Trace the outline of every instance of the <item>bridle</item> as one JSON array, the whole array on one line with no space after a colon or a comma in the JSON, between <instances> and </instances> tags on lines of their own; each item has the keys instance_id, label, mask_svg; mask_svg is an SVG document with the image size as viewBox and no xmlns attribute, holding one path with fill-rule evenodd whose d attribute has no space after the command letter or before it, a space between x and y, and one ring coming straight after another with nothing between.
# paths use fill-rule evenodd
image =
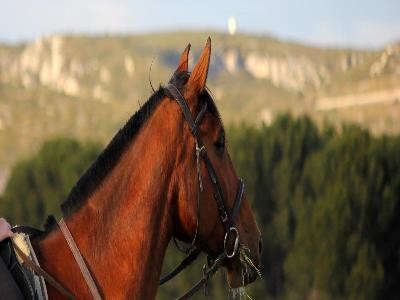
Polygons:
<instances>
[{"instance_id":1,"label":"bridle","mask_svg":"<svg viewBox=\"0 0 400 300\"><path fill-rule=\"evenodd\" d=\"M244 185L243 180L239 178L238 188L232 210L228 213L221 186L212 163L207 153L207 150L202 140L198 129L207 109L207 103L204 103L198 114L194 120L189 109L187 102L177 87L174 84L170 83L164 87L167 92L179 105L186 120L192 135L195 139L196 146L197 172L200 192L203 192L203 187L200 168L200 157L204 161L213 189L213 195L216 202L221 222L224 227L225 233L223 244L223 249L222 253L215 257L208 256L207 263L203 268L203 277L195 286L179 299L187 299L200 289L203 285L207 285L208 280L217 270L226 259L232 258L238 253L240 236L236 224L244 192ZM175 269L160 280L160 285L174 277L199 256L200 250L195 248L190 251L188 256ZM234 237L233 249L228 250L228 242ZM197 234L197 227L196 231L192 245L194 244Z\"/></svg>"}]
</instances>

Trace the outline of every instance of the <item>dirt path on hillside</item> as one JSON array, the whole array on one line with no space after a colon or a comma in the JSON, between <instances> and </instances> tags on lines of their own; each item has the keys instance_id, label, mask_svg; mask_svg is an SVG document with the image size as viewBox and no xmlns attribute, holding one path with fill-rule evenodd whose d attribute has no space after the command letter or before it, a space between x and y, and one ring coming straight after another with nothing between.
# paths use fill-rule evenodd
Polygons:
<instances>
[{"instance_id":1,"label":"dirt path on hillside","mask_svg":"<svg viewBox=\"0 0 400 300\"><path fill-rule=\"evenodd\" d=\"M372 104L394 102L392 103L400 102L400 87L399 89L383 90L383 91L349 95L333 97L328 97L317 99L315 105L315 110L320 111L326 111L328 110L345 108L355 106L365 105Z\"/></svg>"}]
</instances>

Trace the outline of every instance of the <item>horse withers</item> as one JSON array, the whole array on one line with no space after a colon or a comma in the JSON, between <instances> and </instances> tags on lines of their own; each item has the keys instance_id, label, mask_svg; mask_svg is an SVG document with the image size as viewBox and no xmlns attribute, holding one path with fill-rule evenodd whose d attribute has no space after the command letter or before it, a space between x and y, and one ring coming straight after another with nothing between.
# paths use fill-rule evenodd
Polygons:
<instances>
[{"instance_id":1,"label":"horse withers","mask_svg":"<svg viewBox=\"0 0 400 300\"><path fill-rule=\"evenodd\" d=\"M211 51L211 40L209 40L192 72L188 72L189 45L181 55L178 67L167 86L159 88L115 136L103 152L77 183L61 206L65 221L103 298L110 299L155 299L166 247L172 238L191 243L214 259L222 257L221 265L226 267L228 283L233 288L249 284L256 279L259 266L261 246L260 233L241 182L238 178L226 147L224 128L215 104L206 87ZM32 241L41 267L50 274L79 299L91 299L90 291L58 226L51 226L44 235ZM55 288L48 284L49 299L63 298Z\"/></svg>"}]
</instances>

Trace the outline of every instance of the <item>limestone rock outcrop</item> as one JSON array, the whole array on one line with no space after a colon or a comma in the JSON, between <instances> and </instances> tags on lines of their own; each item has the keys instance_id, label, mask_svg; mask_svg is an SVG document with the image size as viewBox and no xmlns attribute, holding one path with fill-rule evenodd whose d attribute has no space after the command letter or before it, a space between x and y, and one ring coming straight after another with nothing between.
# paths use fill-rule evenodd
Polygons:
<instances>
[{"instance_id":1,"label":"limestone rock outcrop","mask_svg":"<svg viewBox=\"0 0 400 300\"><path fill-rule=\"evenodd\" d=\"M400 74L400 42L387 46L379 58L371 65L370 72L370 76L376 76L381 75L386 73L395 74Z\"/></svg>"}]
</instances>

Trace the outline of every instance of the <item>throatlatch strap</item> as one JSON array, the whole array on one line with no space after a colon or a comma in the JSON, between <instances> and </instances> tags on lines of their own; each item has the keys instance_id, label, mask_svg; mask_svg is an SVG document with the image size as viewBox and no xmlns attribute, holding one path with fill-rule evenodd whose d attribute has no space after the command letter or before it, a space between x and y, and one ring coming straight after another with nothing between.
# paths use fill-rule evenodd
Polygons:
<instances>
[{"instance_id":1,"label":"throatlatch strap","mask_svg":"<svg viewBox=\"0 0 400 300\"><path fill-rule=\"evenodd\" d=\"M100 300L102 299L99 292L97 287L88 269L78 248L65 222L63 218L61 218L58 224L75 259L87 284L92 295L95 300Z\"/></svg>"}]
</instances>

